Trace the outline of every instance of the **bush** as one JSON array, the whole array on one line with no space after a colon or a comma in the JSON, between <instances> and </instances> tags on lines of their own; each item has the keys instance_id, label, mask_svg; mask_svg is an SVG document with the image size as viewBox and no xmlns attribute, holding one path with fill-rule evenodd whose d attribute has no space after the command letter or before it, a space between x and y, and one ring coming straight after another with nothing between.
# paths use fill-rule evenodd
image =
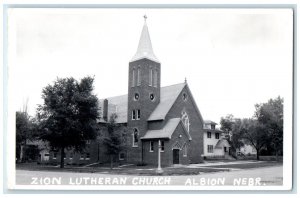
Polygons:
<instances>
[{"instance_id":1,"label":"bush","mask_svg":"<svg viewBox=\"0 0 300 198\"><path fill-rule=\"evenodd\" d=\"M145 166L148 165L144 162L140 162L136 165L139 166Z\"/></svg>"}]
</instances>

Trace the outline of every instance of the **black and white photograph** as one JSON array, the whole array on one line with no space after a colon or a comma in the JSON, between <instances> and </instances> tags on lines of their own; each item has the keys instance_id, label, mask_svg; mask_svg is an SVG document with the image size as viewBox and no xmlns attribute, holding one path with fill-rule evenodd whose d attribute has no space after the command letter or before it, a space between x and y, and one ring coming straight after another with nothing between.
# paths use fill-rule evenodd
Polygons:
<instances>
[{"instance_id":1,"label":"black and white photograph","mask_svg":"<svg viewBox=\"0 0 300 198\"><path fill-rule=\"evenodd\" d=\"M264 190L290 190L292 186L293 134L293 55L294 10L290 8L153 8L107 8L97 7L83 8L70 6L65 8L45 7L29 8L7 7L7 45L8 129L6 134L8 189L18 189L45 190L49 189L90 190Z\"/></svg>"}]
</instances>

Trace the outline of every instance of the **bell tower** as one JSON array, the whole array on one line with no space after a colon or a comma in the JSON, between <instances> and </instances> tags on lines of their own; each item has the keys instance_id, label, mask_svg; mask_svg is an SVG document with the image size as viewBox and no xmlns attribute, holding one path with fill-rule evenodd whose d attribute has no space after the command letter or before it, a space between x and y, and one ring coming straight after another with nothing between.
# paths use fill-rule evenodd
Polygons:
<instances>
[{"instance_id":1,"label":"bell tower","mask_svg":"<svg viewBox=\"0 0 300 198\"><path fill-rule=\"evenodd\" d=\"M161 66L159 61L154 54L151 42L147 24L147 17L145 14L144 19L144 23L136 53L129 63L128 88L128 106L127 121L129 132L129 136L128 161L134 163L141 162L143 157L142 149L143 143L140 138L144 136L148 129L148 123L147 121L149 117L159 103L160 99Z\"/></svg>"}]
</instances>

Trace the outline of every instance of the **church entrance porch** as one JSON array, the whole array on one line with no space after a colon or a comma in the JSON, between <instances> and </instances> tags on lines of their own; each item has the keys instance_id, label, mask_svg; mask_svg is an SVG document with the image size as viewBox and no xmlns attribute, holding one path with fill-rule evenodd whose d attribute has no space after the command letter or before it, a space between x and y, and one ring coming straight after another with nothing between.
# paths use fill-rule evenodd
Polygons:
<instances>
[{"instance_id":1,"label":"church entrance porch","mask_svg":"<svg viewBox=\"0 0 300 198\"><path fill-rule=\"evenodd\" d=\"M179 164L179 149L173 149L173 164Z\"/></svg>"}]
</instances>

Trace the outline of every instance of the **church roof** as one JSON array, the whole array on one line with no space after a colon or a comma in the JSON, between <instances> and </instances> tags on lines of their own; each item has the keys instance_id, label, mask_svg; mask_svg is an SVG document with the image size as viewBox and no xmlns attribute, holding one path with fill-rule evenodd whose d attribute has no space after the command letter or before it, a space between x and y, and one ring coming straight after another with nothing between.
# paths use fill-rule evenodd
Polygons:
<instances>
[{"instance_id":1,"label":"church roof","mask_svg":"<svg viewBox=\"0 0 300 198\"><path fill-rule=\"evenodd\" d=\"M167 123L164 127L164 128L157 130L148 130L145 135L145 136L140 139L160 139L164 138L167 139L171 139L171 137L173 133L179 124L182 123L180 118L171 118L173 119L169 119ZM188 136L189 140L191 140L191 137L187 131L186 132ZM184 127L183 127L184 129L186 128Z\"/></svg>"},{"instance_id":2,"label":"church roof","mask_svg":"<svg viewBox=\"0 0 300 198\"><path fill-rule=\"evenodd\" d=\"M163 120L175 102L175 101L182 90L186 84L184 83L180 83L182 84L177 84L165 87L162 87L161 90L160 102L156 108L152 113L148 119L148 121L161 120Z\"/></svg>"},{"instance_id":3,"label":"church roof","mask_svg":"<svg viewBox=\"0 0 300 198\"><path fill-rule=\"evenodd\" d=\"M177 84L169 86L163 87L161 89L160 103L158 105L152 113L149 118L148 121L160 120L163 120L175 102L178 96L186 84L184 83L180 83L182 84ZM127 114L128 108L127 110L128 95L120 95L122 96L110 97L112 98L107 98L108 102L108 118L109 118L111 114L116 113L117 115L116 123L127 123ZM100 111L102 114L103 110L103 103L104 99L100 99L99 101L99 105L101 109ZM99 122L105 122L102 117Z\"/></svg>"},{"instance_id":4,"label":"church roof","mask_svg":"<svg viewBox=\"0 0 300 198\"><path fill-rule=\"evenodd\" d=\"M145 22L142 30L141 35L139 42L137 51L133 58L132 58L130 62L131 62L145 58L147 58L151 60L159 63L159 61L156 56L155 56L153 51L150 37L147 24L145 19Z\"/></svg>"},{"instance_id":5,"label":"church roof","mask_svg":"<svg viewBox=\"0 0 300 198\"><path fill-rule=\"evenodd\" d=\"M108 102L108 120L112 114L115 113L117 114L117 117L115 121L117 123L126 123L127 121L127 107L128 95L123 95L119 96L107 98ZM100 99L99 102L101 117L100 122L104 122L102 112L103 114L103 105L104 99Z\"/></svg>"}]
</instances>

